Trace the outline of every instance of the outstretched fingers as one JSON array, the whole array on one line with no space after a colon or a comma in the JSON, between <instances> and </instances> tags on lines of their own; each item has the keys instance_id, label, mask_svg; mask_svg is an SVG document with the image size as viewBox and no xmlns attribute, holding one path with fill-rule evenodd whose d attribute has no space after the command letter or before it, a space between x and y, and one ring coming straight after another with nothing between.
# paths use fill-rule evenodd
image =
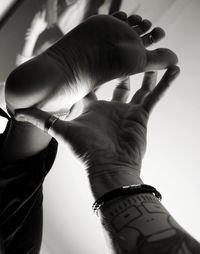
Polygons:
<instances>
[{"instance_id":1,"label":"outstretched fingers","mask_svg":"<svg viewBox=\"0 0 200 254\"><path fill-rule=\"evenodd\" d=\"M172 66L170 66L163 76L159 83L157 85L153 90L153 91L148 94L145 98L142 104L146 111L150 112L164 94L171 84L173 82L180 72L180 70L178 66L174 65Z\"/></svg>"},{"instance_id":2,"label":"outstretched fingers","mask_svg":"<svg viewBox=\"0 0 200 254\"><path fill-rule=\"evenodd\" d=\"M112 101L115 101L126 102L129 96L130 92L130 78L128 75L128 77L121 79L120 83L118 84L113 93Z\"/></svg>"},{"instance_id":3,"label":"outstretched fingers","mask_svg":"<svg viewBox=\"0 0 200 254\"><path fill-rule=\"evenodd\" d=\"M144 100L147 95L155 88L157 80L157 72L146 72L144 75L144 76L141 88L136 92L132 98L131 102L129 103L137 104L141 104Z\"/></svg>"}]
</instances>

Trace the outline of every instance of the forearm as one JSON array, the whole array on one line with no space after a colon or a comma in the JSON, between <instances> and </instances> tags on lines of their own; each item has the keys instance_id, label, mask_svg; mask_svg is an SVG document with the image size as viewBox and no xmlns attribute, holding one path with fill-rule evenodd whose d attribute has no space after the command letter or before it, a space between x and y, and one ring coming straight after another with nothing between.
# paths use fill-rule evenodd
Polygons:
<instances>
[{"instance_id":1,"label":"forearm","mask_svg":"<svg viewBox=\"0 0 200 254\"><path fill-rule=\"evenodd\" d=\"M117 198L107 202L101 207L99 213L101 217L102 224L108 236L112 253L123 254L125 253L130 254L137 253L161 254L159 253L168 254L174 253L181 254L189 254L200 253L200 244L187 233L173 218L156 197L152 194L147 193L145 194L130 195ZM106 191L108 188L106 183L100 187L102 193ZM132 179L132 185L137 182L133 177ZM127 185L127 180L126 182L120 186ZM90 184L94 187L94 182Z\"/></svg>"}]
</instances>

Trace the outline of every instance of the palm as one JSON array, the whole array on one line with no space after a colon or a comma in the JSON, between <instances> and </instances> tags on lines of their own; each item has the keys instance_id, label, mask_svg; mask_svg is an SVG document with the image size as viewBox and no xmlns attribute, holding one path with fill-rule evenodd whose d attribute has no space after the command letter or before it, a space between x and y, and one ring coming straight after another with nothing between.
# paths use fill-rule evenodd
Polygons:
<instances>
[{"instance_id":1,"label":"palm","mask_svg":"<svg viewBox=\"0 0 200 254\"><path fill-rule=\"evenodd\" d=\"M114 91L112 102L102 101L97 101L94 96L85 99L86 103L86 106L83 114L71 122L62 122L60 125L61 129L66 130L62 140L71 144L78 156L80 155L90 168L94 168L97 173L99 166L100 168L119 167L123 167L135 169L139 173L143 156L146 149L146 130L149 113L173 80L179 72L179 69L175 66L168 69L156 87L156 72L150 72L145 74L141 88L136 92L129 103L124 103L126 102L129 91L130 82L122 82Z\"/></svg>"},{"instance_id":2,"label":"palm","mask_svg":"<svg viewBox=\"0 0 200 254\"><path fill-rule=\"evenodd\" d=\"M128 104L117 102L95 101L90 105L85 113L70 123L67 133L68 133L67 138L74 148L77 154L87 160L87 155L90 155L90 166L105 164L109 165L114 164L122 164L122 160L126 167L132 168L134 163L135 169L140 170L141 161L146 147L146 127L148 114L141 105ZM77 142L77 132L80 139Z\"/></svg>"},{"instance_id":3,"label":"palm","mask_svg":"<svg viewBox=\"0 0 200 254\"><path fill-rule=\"evenodd\" d=\"M98 172L103 168L109 171L109 167L113 169L118 167L135 169L139 177L142 158L146 148L146 129L149 113L160 98L167 89L173 80L177 77L180 69L176 66L171 66L165 73L156 87L156 72L145 73L141 88L135 93L129 103L125 103L129 94L129 90L130 82L123 82L115 88L111 102L102 101L98 101L94 94L84 99L85 109L82 115L72 121L62 121L57 119L56 122L51 123L51 128L47 130L45 126L47 121L52 117L49 113L36 109L22 110L23 117L23 121L27 121L44 130L49 131L47 132L59 141L71 144L74 150L88 165L88 169L91 168ZM20 116L20 110L16 116L17 120L21 121ZM91 174L91 170L87 171Z\"/></svg>"}]
</instances>

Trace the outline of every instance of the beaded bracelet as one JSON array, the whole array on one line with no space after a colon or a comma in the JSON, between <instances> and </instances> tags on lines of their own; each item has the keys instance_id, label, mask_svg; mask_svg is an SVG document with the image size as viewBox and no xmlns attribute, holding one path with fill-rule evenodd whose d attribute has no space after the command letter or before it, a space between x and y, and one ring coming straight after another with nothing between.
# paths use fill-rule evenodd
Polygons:
<instances>
[{"instance_id":1,"label":"beaded bracelet","mask_svg":"<svg viewBox=\"0 0 200 254\"><path fill-rule=\"evenodd\" d=\"M100 207L106 202L121 196L128 195L134 195L144 193L151 193L161 201L162 197L160 193L152 186L144 184L139 184L135 185L123 186L122 187L115 189L105 194L95 201L92 207L93 211L96 212L97 212Z\"/></svg>"}]
</instances>

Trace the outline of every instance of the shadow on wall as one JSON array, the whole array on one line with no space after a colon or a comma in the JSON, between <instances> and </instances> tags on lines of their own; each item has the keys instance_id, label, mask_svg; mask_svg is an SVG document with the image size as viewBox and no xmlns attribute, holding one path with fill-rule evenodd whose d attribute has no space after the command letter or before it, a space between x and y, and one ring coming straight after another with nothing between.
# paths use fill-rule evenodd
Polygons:
<instances>
[{"instance_id":1,"label":"shadow on wall","mask_svg":"<svg viewBox=\"0 0 200 254\"><path fill-rule=\"evenodd\" d=\"M33 18L35 13L40 10L42 6L45 2L45 0L35 0L33 1L29 0L25 0L16 11L9 19L5 25L0 29L0 57L1 55L0 62L0 81L4 81L7 77L10 72L16 67L15 62L16 64L16 57L19 52L21 52L24 42L24 38L26 31L30 24Z\"/></svg>"}]
</instances>

